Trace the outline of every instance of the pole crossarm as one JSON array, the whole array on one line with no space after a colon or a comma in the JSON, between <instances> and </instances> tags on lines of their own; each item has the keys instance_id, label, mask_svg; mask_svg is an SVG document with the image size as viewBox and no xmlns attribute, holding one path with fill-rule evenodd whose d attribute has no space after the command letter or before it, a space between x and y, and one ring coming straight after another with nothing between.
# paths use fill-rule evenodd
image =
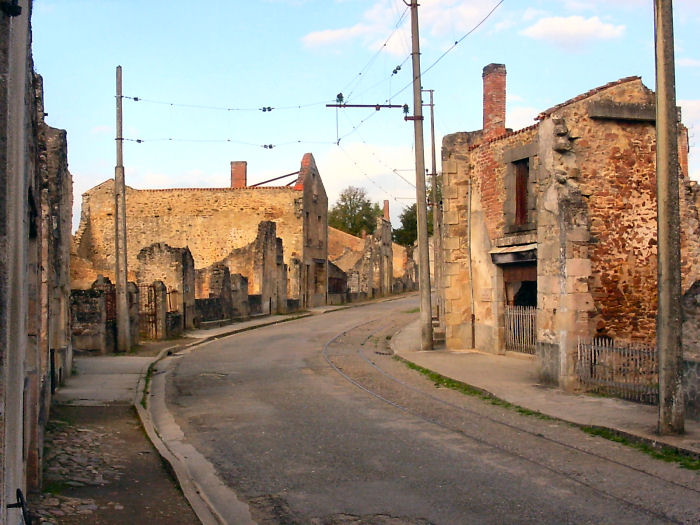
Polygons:
<instances>
[{"instance_id":1,"label":"pole crossarm","mask_svg":"<svg viewBox=\"0 0 700 525\"><path fill-rule=\"evenodd\" d=\"M340 104L326 104L326 107L347 108L374 108L378 111L384 108L405 108L405 105L387 104L346 104L342 103Z\"/></svg>"}]
</instances>

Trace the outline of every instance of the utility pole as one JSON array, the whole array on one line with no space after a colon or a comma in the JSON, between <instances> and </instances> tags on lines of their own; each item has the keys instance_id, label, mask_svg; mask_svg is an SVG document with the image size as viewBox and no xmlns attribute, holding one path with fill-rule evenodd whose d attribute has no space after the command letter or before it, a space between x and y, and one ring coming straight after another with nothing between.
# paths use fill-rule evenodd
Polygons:
<instances>
[{"instance_id":1,"label":"utility pole","mask_svg":"<svg viewBox=\"0 0 700 525\"><path fill-rule=\"evenodd\" d=\"M433 245L434 285L437 291L437 313L438 319L442 322L442 313L443 311L440 290L442 285L442 268L441 207L438 195L438 185L436 161L435 133L434 118L434 89L424 90L430 93L430 101L429 103L430 111L431 151L431 167L432 195L431 199L433 208Z\"/></svg>"},{"instance_id":2,"label":"utility pole","mask_svg":"<svg viewBox=\"0 0 700 525\"><path fill-rule=\"evenodd\" d=\"M130 350L131 344L127 287L127 263L126 224L125 179L123 161L122 102L122 67L117 65L116 72L116 159L114 193L115 203L115 265L117 332L117 351L126 352Z\"/></svg>"},{"instance_id":3,"label":"utility pole","mask_svg":"<svg viewBox=\"0 0 700 525\"><path fill-rule=\"evenodd\" d=\"M656 142L657 208L658 272L657 348L659 365L659 409L658 430L660 434L684 433L684 403L682 379L682 346L680 242L678 139L676 100L672 7L672 0L654 0L656 72Z\"/></svg>"},{"instance_id":4,"label":"utility pole","mask_svg":"<svg viewBox=\"0 0 700 525\"><path fill-rule=\"evenodd\" d=\"M406 120L414 120L415 150L416 176L416 199L417 217L419 282L420 300L421 350L431 350L433 346L432 315L427 222L423 126L419 37L418 14L418 0L412 0L409 4L404 0L405 5L410 5L411 10L413 85L414 105L414 115Z\"/></svg>"}]
</instances>

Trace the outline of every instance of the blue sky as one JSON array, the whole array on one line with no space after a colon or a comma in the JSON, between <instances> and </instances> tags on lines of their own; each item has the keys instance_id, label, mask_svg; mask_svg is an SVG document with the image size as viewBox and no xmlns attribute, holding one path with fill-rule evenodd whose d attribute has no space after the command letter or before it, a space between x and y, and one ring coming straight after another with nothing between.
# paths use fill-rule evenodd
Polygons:
<instances>
[{"instance_id":1,"label":"blue sky","mask_svg":"<svg viewBox=\"0 0 700 525\"><path fill-rule=\"evenodd\" d=\"M229 186L231 160L247 160L249 184L298 170L303 153L313 152L332 203L347 185L364 187L373 201L389 199L394 225L402 208L415 200L412 124L404 121L401 110L326 109L340 91L349 104L411 103L410 15L402 0L212 0L204 2L173 0L34 0L33 45L36 70L43 76L48 124L68 130L70 167L75 185L74 225L78 221L80 193L113 176L115 159L115 66L123 66L124 95L144 100L124 99L124 137L144 142L126 141L124 151L127 185L138 188ZM653 0L505 0L484 23L462 40L497 4L499 0L423 0L419 9L424 89L435 89L435 124L438 152L442 135L481 128L481 70L487 63L505 63L508 73L507 127L520 128L530 124L538 112L595 87L626 76L640 75L647 86L654 90ZM677 98L691 135L691 177L700 180L700 35L700 1L675 0Z\"/></svg>"}]
</instances>

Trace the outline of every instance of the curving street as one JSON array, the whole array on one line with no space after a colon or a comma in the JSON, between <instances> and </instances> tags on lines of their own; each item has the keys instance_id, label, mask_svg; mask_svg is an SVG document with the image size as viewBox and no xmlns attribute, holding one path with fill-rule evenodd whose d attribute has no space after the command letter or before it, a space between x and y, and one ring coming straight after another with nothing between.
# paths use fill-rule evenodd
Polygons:
<instances>
[{"instance_id":1,"label":"curving street","mask_svg":"<svg viewBox=\"0 0 700 525\"><path fill-rule=\"evenodd\" d=\"M220 480L238 496L237 509L246 508L254 523L321 524L600 523L697 523L700 519L700 481L696 473L650 458L632 449L588 435L564 423L535 417L436 386L391 356L390 337L416 318L417 297L407 297L309 317L237 334L170 357L155 374L164 387L167 409L182 440L215 470ZM224 517L228 512L213 493L209 495Z\"/></svg>"}]
</instances>

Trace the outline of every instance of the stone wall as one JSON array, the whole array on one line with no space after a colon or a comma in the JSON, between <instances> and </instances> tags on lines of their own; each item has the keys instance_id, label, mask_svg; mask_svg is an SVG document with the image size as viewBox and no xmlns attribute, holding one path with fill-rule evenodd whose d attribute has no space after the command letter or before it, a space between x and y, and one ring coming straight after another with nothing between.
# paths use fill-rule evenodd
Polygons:
<instances>
[{"instance_id":1,"label":"stone wall","mask_svg":"<svg viewBox=\"0 0 700 525\"><path fill-rule=\"evenodd\" d=\"M197 312L197 317L200 323L210 321L232 319L233 313L231 278L229 268L223 264L216 264L208 268L195 271L195 301Z\"/></svg>"},{"instance_id":2,"label":"stone wall","mask_svg":"<svg viewBox=\"0 0 700 525\"><path fill-rule=\"evenodd\" d=\"M70 357L68 299L69 288L63 280L69 262L63 261L64 267L58 267L66 242L65 225L70 223L70 178L65 161L65 136L45 125L42 80L33 70L30 23L32 2L21 2L21 11L16 17L0 12L0 378L0 523L12 523L21 521L18 509L8 509L7 504L16 502L16 491L40 490L43 446L43 427L48 417L52 391L69 370ZM52 358L58 366L58 373L52 376L49 369Z\"/></svg>"},{"instance_id":3,"label":"stone wall","mask_svg":"<svg viewBox=\"0 0 700 525\"><path fill-rule=\"evenodd\" d=\"M686 358L700 361L700 280L697 281L687 290L682 299L682 314L683 322L682 327L683 343L683 353Z\"/></svg>"},{"instance_id":4,"label":"stone wall","mask_svg":"<svg viewBox=\"0 0 700 525\"><path fill-rule=\"evenodd\" d=\"M443 140L443 273L442 277L446 344L451 348L464 348L472 346L497 353L502 351L503 340L502 323L504 297L502 276L491 260L489 252L500 244L521 243L528 239L527 232L520 232L518 239L506 240L506 178L508 167L503 161L506 152L524 150L536 140L537 130L532 127L480 144L481 132L448 134ZM533 162L532 169L536 171L538 166ZM535 237L531 229L529 237Z\"/></svg>"},{"instance_id":5,"label":"stone wall","mask_svg":"<svg viewBox=\"0 0 700 525\"><path fill-rule=\"evenodd\" d=\"M412 250L391 242L391 224L387 218L377 218L377 228L374 234L360 238L333 228L329 228L329 260L346 274L348 291L364 298L379 294L386 295L415 289L416 278L415 265L412 256Z\"/></svg>"},{"instance_id":6,"label":"stone wall","mask_svg":"<svg viewBox=\"0 0 700 525\"><path fill-rule=\"evenodd\" d=\"M156 243L140 250L137 257L138 265L137 274L138 284L149 284L155 281L162 281L166 286L171 296L169 311L176 311L180 313L184 329L192 329L196 323L195 298L195 273L193 259L188 248L174 248L164 243Z\"/></svg>"},{"instance_id":7,"label":"stone wall","mask_svg":"<svg viewBox=\"0 0 700 525\"><path fill-rule=\"evenodd\" d=\"M107 321L106 293L102 289L90 289L88 290L73 290L70 297L70 306L72 330L72 343L75 350L94 353L101 355L114 352L115 348L116 330L114 320Z\"/></svg>"},{"instance_id":8,"label":"stone wall","mask_svg":"<svg viewBox=\"0 0 700 525\"><path fill-rule=\"evenodd\" d=\"M232 250L222 261L232 274L239 273L248 277L248 293L261 296L262 313L282 313L286 311L287 278L282 249L282 240L276 236L276 223L269 221L264 221L258 224L256 239L246 246Z\"/></svg>"},{"instance_id":9,"label":"stone wall","mask_svg":"<svg viewBox=\"0 0 700 525\"><path fill-rule=\"evenodd\" d=\"M504 351L504 305L512 300L507 277L517 265L536 265L538 355L543 376L571 387L577 336L607 336L622 340L654 341L656 306L656 199L653 94L634 76L595 89L541 113L535 125L516 132L505 131L485 141L481 132L448 134L443 141L443 255L445 260L442 295L444 301L447 345L452 348L472 346L494 352ZM687 291L700 275L700 230L697 206L697 187L680 172L683 291ZM681 139L679 150L681 166L687 166L687 151ZM517 173L525 166L525 180Z\"/></svg>"},{"instance_id":10,"label":"stone wall","mask_svg":"<svg viewBox=\"0 0 700 525\"><path fill-rule=\"evenodd\" d=\"M196 268L204 268L222 261L234 250L245 248L256 240L259 222L275 221L278 235L282 240L285 264L291 267L293 259L298 270L294 286L288 286L286 293L291 297L303 299L313 305L325 303L325 282L327 251L327 197L312 155L307 153L303 158L297 181L292 187L235 187L229 188L142 190L127 188L127 244L129 248L128 265L131 269L137 265L136 256L141 249L158 242L176 246L187 246L191 251ZM74 254L92 266L92 271L108 275L113 266L114 240L114 218L113 180L109 179L83 194L80 226L75 236ZM82 273L89 273L89 268L84 268ZM244 273L252 281L252 276Z\"/></svg>"}]
</instances>

